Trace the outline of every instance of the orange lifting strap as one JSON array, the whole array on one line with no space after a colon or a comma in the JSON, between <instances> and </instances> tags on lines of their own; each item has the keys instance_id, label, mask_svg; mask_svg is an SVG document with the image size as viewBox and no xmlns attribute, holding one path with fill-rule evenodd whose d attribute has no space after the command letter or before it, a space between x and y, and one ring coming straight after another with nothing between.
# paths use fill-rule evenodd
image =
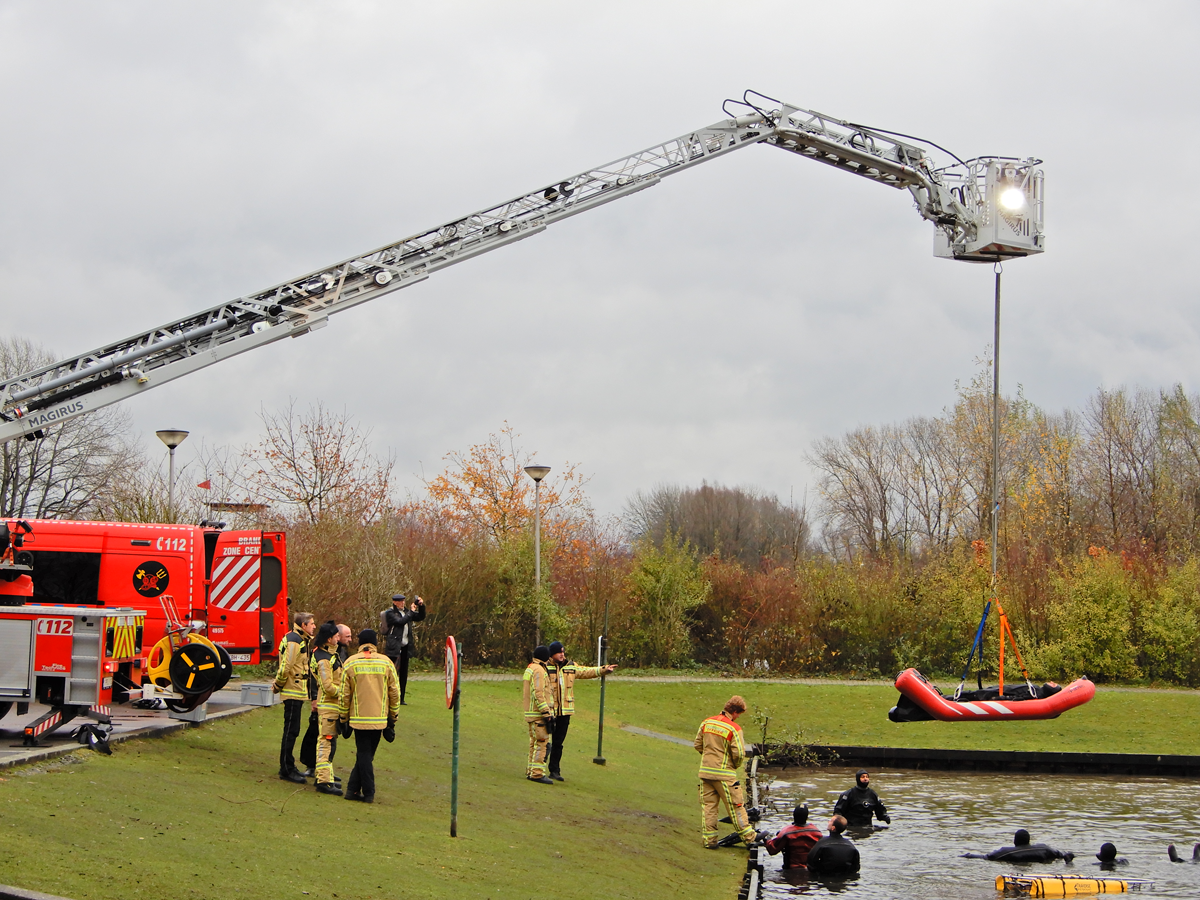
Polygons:
<instances>
[{"instance_id":1,"label":"orange lifting strap","mask_svg":"<svg viewBox=\"0 0 1200 900\"><path fill-rule=\"evenodd\" d=\"M999 644L999 694L1002 699L1004 691L1004 674L1005 636L1010 641L1026 683L1032 688L1028 673L1022 658L1006 614L997 596L994 600L999 616L1000 639Z\"/></svg>"}]
</instances>

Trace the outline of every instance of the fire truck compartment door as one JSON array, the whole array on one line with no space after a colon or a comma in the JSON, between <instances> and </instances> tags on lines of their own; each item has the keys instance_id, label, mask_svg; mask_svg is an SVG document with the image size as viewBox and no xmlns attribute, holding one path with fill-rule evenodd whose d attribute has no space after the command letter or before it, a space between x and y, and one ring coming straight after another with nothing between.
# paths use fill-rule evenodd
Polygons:
<instances>
[{"instance_id":1,"label":"fire truck compartment door","mask_svg":"<svg viewBox=\"0 0 1200 900\"><path fill-rule=\"evenodd\" d=\"M208 615L209 639L218 645L228 648L256 648L259 643L260 580L261 576L261 532L227 532L219 535L213 560Z\"/></svg>"},{"instance_id":2,"label":"fire truck compartment door","mask_svg":"<svg viewBox=\"0 0 1200 900\"><path fill-rule=\"evenodd\" d=\"M28 697L30 693L30 669L32 653L33 622L28 619L0 620L0 693L10 696L15 695Z\"/></svg>"}]
</instances>

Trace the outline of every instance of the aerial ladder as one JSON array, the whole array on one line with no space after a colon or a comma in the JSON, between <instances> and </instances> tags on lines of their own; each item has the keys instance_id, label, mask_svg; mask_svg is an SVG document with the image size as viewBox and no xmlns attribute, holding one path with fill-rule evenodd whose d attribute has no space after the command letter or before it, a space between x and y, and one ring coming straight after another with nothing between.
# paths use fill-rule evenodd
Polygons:
<instances>
[{"instance_id":1,"label":"aerial ladder","mask_svg":"<svg viewBox=\"0 0 1200 900\"><path fill-rule=\"evenodd\" d=\"M256 293L250 294L80 355L12 377L0 384L0 444L21 437L34 441L57 424L136 395L227 358L288 337L298 337L325 327L331 315L424 281L439 270L539 234L551 224L657 185L663 178L754 145L771 146L910 194L920 216L933 224L935 256L976 263L993 263L1043 252L1043 173L1038 159L998 157L957 158L939 168L915 138L830 117L747 91L741 101L725 101L723 120L614 161Z\"/></svg>"}]
</instances>

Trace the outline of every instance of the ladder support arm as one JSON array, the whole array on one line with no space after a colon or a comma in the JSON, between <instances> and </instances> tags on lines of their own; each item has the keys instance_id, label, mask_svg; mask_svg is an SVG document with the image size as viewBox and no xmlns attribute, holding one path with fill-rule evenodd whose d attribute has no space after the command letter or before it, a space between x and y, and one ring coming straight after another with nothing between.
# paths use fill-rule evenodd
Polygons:
<instances>
[{"instance_id":1,"label":"ladder support arm","mask_svg":"<svg viewBox=\"0 0 1200 900\"><path fill-rule=\"evenodd\" d=\"M912 194L920 214L938 227L947 256L970 260L979 243L981 209L990 212L981 168L968 165L958 177L933 168L922 148L877 131L785 104L779 109L731 117L703 128L276 286L0 383L0 443L19 437L35 438L46 428L127 398L232 356L285 337L303 335L327 325L329 316L420 282L441 269L543 232L548 225L657 185L662 178L757 143L765 143ZM1040 169L1034 180L1031 166L1012 167L1032 195L1040 191ZM1000 247L994 243L985 249L1000 258L1040 251ZM1040 218L1035 231L1040 242Z\"/></svg>"}]
</instances>

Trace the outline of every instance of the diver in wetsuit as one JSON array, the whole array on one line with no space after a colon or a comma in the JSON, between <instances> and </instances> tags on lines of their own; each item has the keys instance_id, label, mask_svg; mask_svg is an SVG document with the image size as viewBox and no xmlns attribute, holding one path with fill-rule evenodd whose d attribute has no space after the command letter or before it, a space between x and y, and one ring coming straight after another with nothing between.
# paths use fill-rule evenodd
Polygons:
<instances>
[{"instance_id":1,"label":"diver in wetsuit","mask_svg":"<svg viewBox=\"0 0 1200 900\"><path fill-rule=\"evenodd\" d=\"M1179 863L1188 862L1196 863L1200 862L1200 843L1194 844L1192 860L1186 860L1178 856L1176 849L1174 844L1168 845L1168 854L1170 861Z\"/></svg>"},{"instance_id":2,"label":"diver in wetsuit","mask_svg":"<svg viewBox=\"0 0 1200 900\"><path fill-rule=\"evenodd\" d=\"M858 848L843 836L848 821L842 816L836 814L830 821L828 827L829 834L817 841L808 854L807 867L812 875L837 878L849 876L858 872L860 867L860 858Z\"/></svg>"},{"instance_id":3,"label":"diver in wetsuit","mask_svg":"<svg viewBox=\"0 0 1200 900\"><path fill-rule=\"evenodd\" d=\"M1014 845L1000 848L987 854L976 854L972 853L962 854L963 858L983 859L1013 863L1034 862L1048 862L1061 859L1069 862L1075 857L1072 851L1061 851L1042 843L1030 844L1030 834L1024 829L1018 829L1014 835Z\"/></svg>"},{"instance_id":4,"label":"diver in wetsuit","mask_svg":"<svg viewBox=\"0 0 1200 900\"><path fill-rule=\"evenodd\" d=\"M861 768L855 775L856 786L841 794L834 807L834 816L843 816L850 827L871 827L873 816L886 823L891 823L890 817L875 791L869 788L870 777L867 770Z\"/></svg>"},{"instance_id":5,"label":"diver in wetsuit","mask_svg":"<svg viewBox=\"0 0 1200 900\"><path fill-rule=\"evenodd\" d=\"M1108 870L1114 869L1118 866L1128 865L1128 860L1124 858L1117 858L1117 849L1113 843L1106 842L1101 845L1099 852L1095 855L1099 862L1095 865L1099 865L1101 869Z\"/></svg>"}]
</instances>

